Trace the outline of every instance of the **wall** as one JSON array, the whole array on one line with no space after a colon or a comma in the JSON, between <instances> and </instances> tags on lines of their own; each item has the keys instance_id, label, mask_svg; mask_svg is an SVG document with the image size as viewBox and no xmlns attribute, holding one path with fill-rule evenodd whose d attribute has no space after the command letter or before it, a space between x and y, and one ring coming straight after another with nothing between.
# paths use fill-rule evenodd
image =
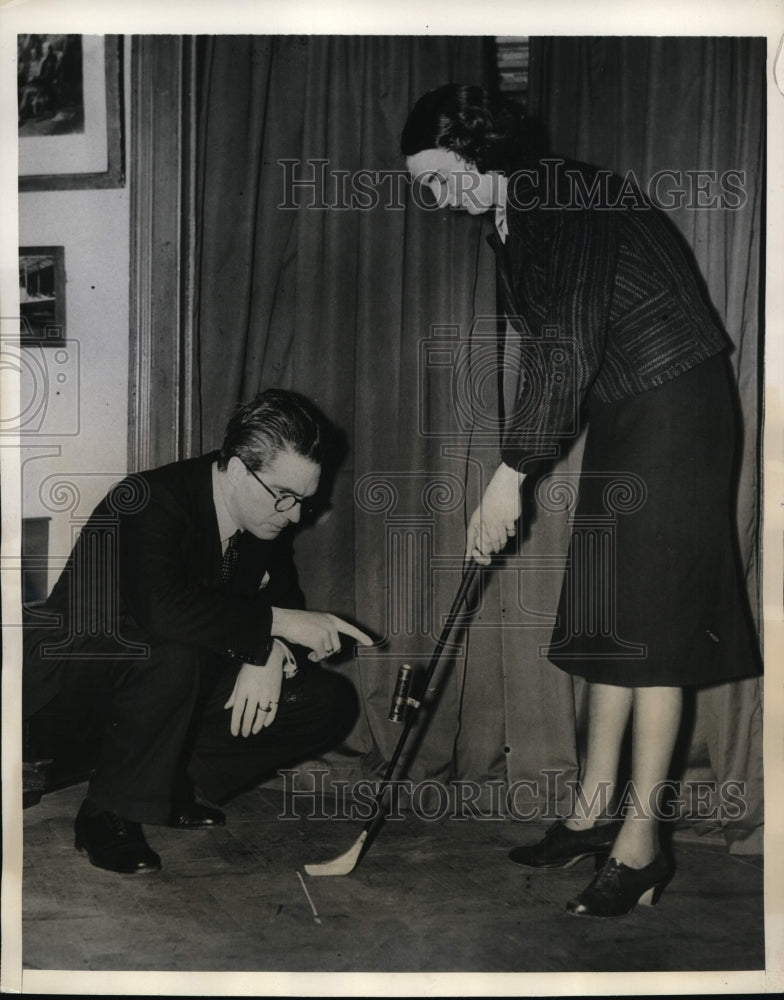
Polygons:
<instances>
[{"instance_id":1,"label":"wall","mask_svg":"<svg viewBox=\"0 0 784 1000\"><path fill-rule=\"evenodd\" d=\"M27 425L36 432L24 437L22 452L22 508L24 516L51 516L49 590L72 546L73 532L99 501L109 485L127 470L128 357L129 345L129 236L130 198L127 186L116 189L21 193L19 200L19 245L61 245L65 247L67 347L30 349L22 380L22 406L29 406L36 417ZM126 59L126 106L130 92ZM126 162L128 157L126 112Z\"/></svg>"}]
</instances>

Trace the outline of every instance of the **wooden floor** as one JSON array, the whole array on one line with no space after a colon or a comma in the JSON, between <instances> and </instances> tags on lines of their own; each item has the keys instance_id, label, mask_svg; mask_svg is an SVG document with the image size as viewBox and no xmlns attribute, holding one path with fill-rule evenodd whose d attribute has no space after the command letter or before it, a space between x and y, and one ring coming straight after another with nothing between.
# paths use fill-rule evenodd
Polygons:
<instances>
[{"instance_id":1,"label":"wooden floor","mask_svg":"<svg viewBox=\"0 0 784 1000\"><path fill-rule=\"evenodd\" d=\"M609 920L576 918L564 912L564 903L591 879L590 860L566 872L530 873L511 864L505 856L512 845L537 839L543 827L506 821L426 822L413 816L387 823L354 874L340 878L308 878L303 864L332 858L352 845L362 825L357 822L277 818L284 806L282 792L269 788L246 794L229 805L227 827L207 832L181 832L159 827L146 827L149 842L163 857L164 871L148 877L123 877L94 868L73 849L72 822L85 788L78 786L50 794L24 813L23 969L102 970L505 972L752 970L764 968L762 859L728 855L721 843L701 841L687 834L675 838L676 873L657 907L638 907L631 916ZM319 917L317 921L297 873L301 873Z\"/></svg>"}]
</instances>

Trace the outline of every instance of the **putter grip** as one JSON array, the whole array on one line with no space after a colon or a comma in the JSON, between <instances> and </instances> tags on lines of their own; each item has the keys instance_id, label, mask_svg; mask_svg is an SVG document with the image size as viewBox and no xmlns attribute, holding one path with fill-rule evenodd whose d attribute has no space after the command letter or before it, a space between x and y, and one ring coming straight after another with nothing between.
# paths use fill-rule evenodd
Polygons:
<instances>
[{"instance_id":1,"label":"putter grip","mask_svg":"<svg viewBox=\"0 0 784 1000\"><path fill-rule=\"evenodd\" d=\"M403 664L399 670L388 719L392 722L399 723L403 721L405 717L407 702L412 676L412 670L411 666L407 664Z\"/></svg>"}]
</instances>

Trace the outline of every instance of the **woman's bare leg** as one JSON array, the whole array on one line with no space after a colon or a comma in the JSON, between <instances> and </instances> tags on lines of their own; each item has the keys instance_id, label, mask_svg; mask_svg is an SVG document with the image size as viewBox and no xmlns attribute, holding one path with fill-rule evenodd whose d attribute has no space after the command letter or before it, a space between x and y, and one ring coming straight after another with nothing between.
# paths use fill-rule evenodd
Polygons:
<instances>
[{"instance_id":1,"label":"woman's bare leg","mask_svg":"<svg viewBox=\"0 0 784 1000\"><path fill-rule=\"evenodd\" d=\"M633 690L632 753L632 781L634 798L611 852L612 857L632 868L642 868L651 863L659 849L659 820L655 808L657 787L667 779L682 716L682 689L677 687L646 687ZM633 808L638 804L642 806L641 810Z\"/></svg>"},{"instance_id":2,"label":"woman's bare leg","mask_svg":"<svg viewBox=\"0 0 784 1000\"><path fill-rule=\"evenodd\" d=\"M576 799L572 815L566 820L566 827L575 830L581 830L592 826L598 817L610 807L616 786L621 748L633 702L633 689L613 685L591 684L589 694L586 765L581 780L581 796Z\"/></svg>"}]
</instances>

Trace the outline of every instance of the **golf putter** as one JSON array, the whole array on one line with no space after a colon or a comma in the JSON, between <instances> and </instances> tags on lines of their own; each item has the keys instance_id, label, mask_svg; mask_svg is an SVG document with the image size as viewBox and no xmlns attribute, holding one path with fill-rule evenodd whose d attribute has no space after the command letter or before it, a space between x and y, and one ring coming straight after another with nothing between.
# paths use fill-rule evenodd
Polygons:
<instances>
[{"instance_id":1,"label":"golf putter","mask_svg":"<svg viewBox=\"0 0 784 1000\"><path fill-rule=\"evenodd\" d=\"M416 717L415 711L404 712L407 706L415 710L420 707L420 702L407 696L411 677L410 668L404 665L399 673L390 715L391 721L398 721L407 715L405 724L383 776L374 800L377 811L365 824L358 838L349 850L330 861L304 865L305 872L312 876L342 876L351 873L356 866L368 841L385 820L386 814L381 804ZM438 639L425 676L423 690L427 691L443 650L474 579L478 564L472 559L466 567L458 590L442 631Z\"/></svg>"}]
</instances>

